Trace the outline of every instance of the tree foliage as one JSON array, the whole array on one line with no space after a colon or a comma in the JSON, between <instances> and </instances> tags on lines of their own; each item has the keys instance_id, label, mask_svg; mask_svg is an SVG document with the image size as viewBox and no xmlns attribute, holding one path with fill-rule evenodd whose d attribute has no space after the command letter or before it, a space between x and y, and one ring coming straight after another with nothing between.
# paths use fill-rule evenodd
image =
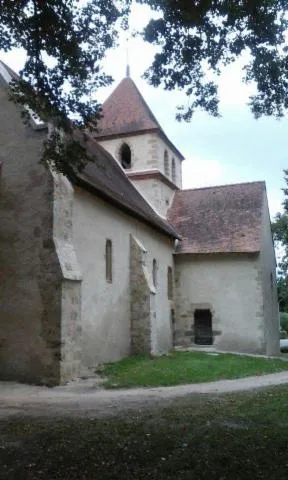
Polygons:
<instances>
[{"instance_id":1,"label":"tree foliage","mask_svg":"<svg viewBox=\"0 0 288 480\"><path fill-rule=\"evenodd\" d=\"M149 22L144 32L144 37L147 41L160 46L160 50L146 76L152 84L156 86L163 84L166 89L182 88L190 98L190 106L179 113L179 117L189 121L196 107L202 108L218 116L218 107L217 86L215 82L207 80L207 69L219 75L221 67L234 61L244 52L250 54L250 59L245 67L244 81L248 82L252 81L256 82L258 92L251 100L251 108L255 116L267 115L282 116L288 106L287 88L288 84L288 56L285 41L285 34L287 30L287 14L288 2L283 0L151 0L140 0L141 3L147 3L154 9L162 12L162 17Z\"/></svg>"},{"instance_id":2,"label":"tree foliage","mask_svg":"<svg viewBox=\"0 0 288 480\"><path fill-rule=\"evenodd\" d=\"M278 292L279 310L282 312L286 312L288 316L288 277L286 276L284 277L279 277L277 281ZM286 320L284 329L288 332L288 320L287 315L285 318Z\"/></svg>"},{"instance_id":3,"label":"tree foliage","mask_svg":"<svg viewBox=\"0 0 288 480\"><path fill-rule=\"evenodd\" d=\"M144 39L151 44L157 45L159 49L150 68L145 75L149 82L156 86L163 85L167 90L182 89L188 96L188 105L178 111L178 119L190 120L196 108L202 108L215 116L219 115L218 106L217 85L210 73L219 74L222 67L232 62L245 52L248 59L244 74L244 82L256 82L257 92L249 103L256 118L262 115L284 116L288 106L288 54L285 37L288 24L287 20L288 0L134 0L138 3L146 4L159 13L159 17L149 21L142 33ZM27 105L43 117L53 121L56 128L71 132L70 118L79 128L83 128L92 117L97 118L99 104L94 99L98 88L107 84L112 80L101 70L101 62L107 50L116 44L118 30L127 26L131 0L90 0L80 2L76 0L51 0L47 2L40 0L0 0L0 49L7 51L15 47L23 47L27 53L27 61L21 73L21 82L13 87L13 99L22 105ZM56 133L50 140L47 151L50 155L54 149L58 169L65 171L70 161L57 147L59 137ZM84 150L74 157L75 169L79 168L85 164Z\"/></svg>"},{"instance_id":4,"label":"tree foliage","mask_svg":"<svg viewBox=\"0 0 288 480\"><path fill-rule=\"evenodd\" d=\"M288 305L288 238L288 170L284 170L284 180L286 185L283 189L284 194L283 209L283 213L278 213L275 218L274 222L272 224L272 228L273 236L275 244L281 248L282 252L282 258L279 265L280 275L281 282L280 279L278 283L279 296L281 302L281 295L284 299L284 303Z\"/></svg>"},{"instance_id":5,"label":"tree foliage","mask_svg":"<svg viewBox=\"0 0 288 480\"><path fill-rule=\"evenodd\" d=\"M288 170L284 170L284 180L286 185L283 189L284 195L284 200L282 204L284 208L283 213L278 213L275 218L274 222L272 224L272 228L274 241L276 245L280 247L282 252L282 256L281 260L279 264L279 274L277 282L278 290L278 295L280 311L284 312L288 312Z\"/></svg>"},{"instance_id":6,"label":"tree foliage","mask_svg":"<svg viewBox=\"0 0 288 480\"><path fill-rule=\"evenodd\" d=\"M113 80L102 71L101 62L108 48L113 48L117 39L117 21L125 16L126 10L125 4L116 6L114 0L100 0L81 3L75 0L51 0L47 1L37 0L0 0L0 49L7 51L15 47L22 47L27 53L27 59L24 67L20 74L20 80L12 84L11 98L22 106L29 107L33 112L37 112L43 120L49 120L54 126L54 131L46 142L43 159L50 158L58 170L69 175L83 167L86 161L85 150L70 137L70 142L61 143L60 131L71 134L72 130L71 118L76 126L83 128L92 116L96 119L100 109L99 103L93 97L98 88L106 85ZM27 109L23 109L23 113L28 117ZM77 151L77 155L70 154Z\"/></svg>"}]
</instances>

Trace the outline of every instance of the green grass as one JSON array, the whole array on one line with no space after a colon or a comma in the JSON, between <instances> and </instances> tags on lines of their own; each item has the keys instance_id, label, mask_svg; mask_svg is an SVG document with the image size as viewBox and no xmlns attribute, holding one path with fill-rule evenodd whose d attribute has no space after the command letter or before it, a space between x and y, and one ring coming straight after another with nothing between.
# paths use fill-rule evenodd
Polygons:
<instances>
[{"instance_id":1,"label":"green grass","mask_svg":"<svg viewBox=\"0 0 288 480\"><path fill-rule=\"evenodd\" d=\"M148 480L250 480L286 480L288 467L287 448L288 408L288 388L283 386L244 394L209 396L190 396L184 399L178 399L170 406L141 411L134 409L117 417L97 419L93 418L55 418L15 417L0 420L0 462L1 480L27 479L40 480Z\"/></svg>"},{"instance_id":2,"label":"green grass","mask_svg":"<svg viewBox=\"0 0 288 480\"><path fill-rule=\"evenodd\" d=\"M104 388L121 388L146 387L167 386L192 383L208 382L223 379L230 379L256 375L262 375L281 371L288 370L288 362L280 359L270 359L227 354L219 354L215 355L202 352L174 352L167 355L155 358L143 356L135 356L126 358L118 362L106 364L102 365L98 372L104 376Z\"/></svg>"}]
</instances>

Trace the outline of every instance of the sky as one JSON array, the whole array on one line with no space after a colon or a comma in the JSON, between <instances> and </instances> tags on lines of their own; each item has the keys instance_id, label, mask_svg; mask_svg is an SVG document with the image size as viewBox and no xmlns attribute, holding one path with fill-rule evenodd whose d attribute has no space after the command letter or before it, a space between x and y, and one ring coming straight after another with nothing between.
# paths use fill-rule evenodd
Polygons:
<instances>
[{"instance_id":1,"label":"sky","mask_svg":"<svg viewBox=\"0 0 288 480\"><path fill-rule=\"evenodd\" d=\"M284 186L283 169L288 167L288 118L279 120L267 117L255 120L247 105L252 89L241 82L241 60L235 64L226 68L219 79L220 108L221 118L214 118L204 112L196 112L190 123L178 122L175 119L177 105L187 103L187 97L180 91L166 92L162 89L149 86L141 76L151 63L155 49L138 38L134 38L130 35L128 52L131 76L167 135L185 157L183 164L183 188L196 188L217 185L264 180L266 183L271 217L282 209L283 194L281 190ZM97 94L97 99L103 102L125 75L127 60L127 33L120 37L120 46L107 54L104 64L105 71L114 78L114 84L103 89ZM146 6L134 6L130 21L130 32L145 25L151 14ZM22 67L25 59L25 54L17 49L8 53L0 52L0 58L16 71Z\"/></svg>"}]
</instances>

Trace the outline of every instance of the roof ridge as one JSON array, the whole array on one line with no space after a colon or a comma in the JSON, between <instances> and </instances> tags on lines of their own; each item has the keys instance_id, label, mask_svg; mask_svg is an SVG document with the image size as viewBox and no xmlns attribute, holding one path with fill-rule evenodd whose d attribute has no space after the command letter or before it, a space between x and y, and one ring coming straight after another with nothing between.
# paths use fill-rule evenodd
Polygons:
<instances>
[{"instance_id":1,"label":"roof ridge","mask_svg":"<svg viewBox=\"0 0 288 480\"><path fill-rule=\"evenodd\" d=\"M246 185L260 184L264 184L262 185L266 186L266 184L265 180L258 180L260 181L243 182L228 184L224 184L211 186L203 187L192 188L179 190L177 193L183 193L191 191L195 191L213 189L218 189L222 188Z\"/></svg>"}]
</instances>

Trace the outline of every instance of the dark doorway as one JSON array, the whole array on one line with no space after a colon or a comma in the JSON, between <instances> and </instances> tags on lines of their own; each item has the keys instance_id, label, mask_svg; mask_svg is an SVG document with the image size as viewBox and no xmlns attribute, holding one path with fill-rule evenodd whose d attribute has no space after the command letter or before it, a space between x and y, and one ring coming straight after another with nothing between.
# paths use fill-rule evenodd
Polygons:
<instances>
[{"instance_id":1,"label":"dark doorway","mask_svg":"<svg viewBox=\"0 0 288 480\"><path fill-rule=\"evenodd\" d=\"M211 311L207 309L196 309L194 315L194 326L195 340L195 344L200 345L212 345L213 341L212 328L212 318Z\"/></svg>"}]
</instances>

